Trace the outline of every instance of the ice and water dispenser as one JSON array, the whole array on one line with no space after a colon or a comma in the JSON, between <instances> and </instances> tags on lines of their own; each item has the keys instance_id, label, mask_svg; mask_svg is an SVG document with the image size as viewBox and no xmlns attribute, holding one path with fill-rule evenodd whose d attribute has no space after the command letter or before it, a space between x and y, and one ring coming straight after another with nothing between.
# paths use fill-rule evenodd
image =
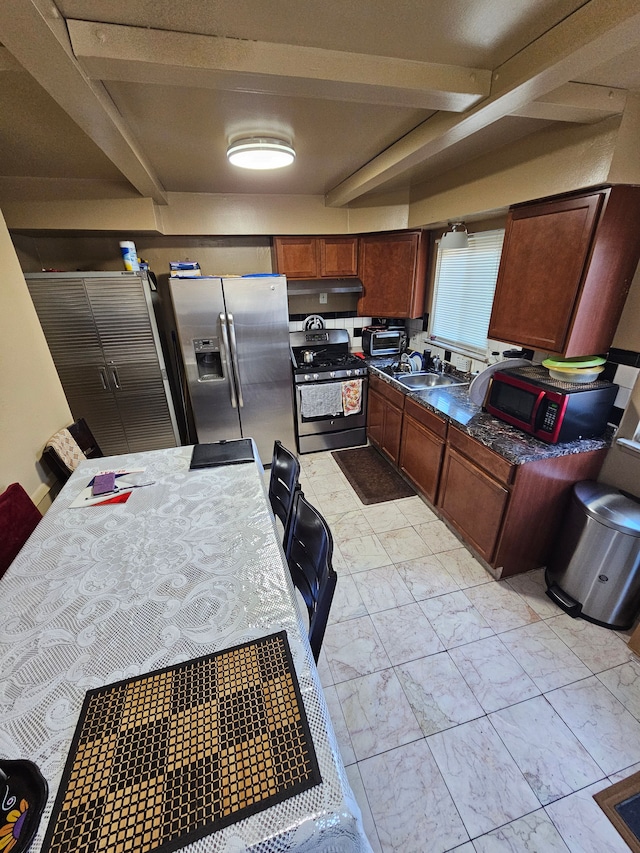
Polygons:
<instances>
[{"instance_id":1,"label":"ice and water dispenser","mask_svg":"<svg viewBox=\"0 0 640 853\"><path fill-rule=\"evenodd\" d=\"M216 338L207 338L205 339L195 339L193 342L197 372L198 381L214 381L224 378L219 342Z\"/></svg>"}]
</instances>

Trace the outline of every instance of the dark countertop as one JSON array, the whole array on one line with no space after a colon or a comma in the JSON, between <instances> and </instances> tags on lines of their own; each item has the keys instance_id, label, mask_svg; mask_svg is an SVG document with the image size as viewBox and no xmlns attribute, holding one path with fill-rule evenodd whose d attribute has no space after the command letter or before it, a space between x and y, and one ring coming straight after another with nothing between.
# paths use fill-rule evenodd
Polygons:
<instances>
[{"instance_id":1,"label":"dark countertop","mask_svg":"<svg viewBox=\"0 0 640 853\"><path fill-rule=\"evenodd\" d=\"M520 464L607 448L612 444L613 430L608 431L602 438L579 440L550 446L493 417L471 402L468 395L468 384L417 391L409 391L392 378L384 369L390 370L397 362L397 357L379 357L365 359L371 373L404 393L408 397L433 412L442 416L462 431L514 464Z\"/></svg>"}]
</instances>

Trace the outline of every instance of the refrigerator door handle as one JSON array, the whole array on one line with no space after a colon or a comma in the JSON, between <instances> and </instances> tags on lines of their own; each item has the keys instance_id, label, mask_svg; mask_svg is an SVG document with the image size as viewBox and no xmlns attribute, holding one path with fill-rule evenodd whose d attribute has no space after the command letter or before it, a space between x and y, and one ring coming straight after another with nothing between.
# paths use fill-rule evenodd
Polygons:
<instances>
[{"instance_id":1,"label":"refrigerator door handle","mask_svg":"<svg viewBox=\"0 0 640 853\"><path fill-rule=\"evenodd\" d=\"M237 384L238 402L241 409L244 405L243 400L241 380L240 381L239 365L237 353L237 346L234 322L232 313L227 314L231 347L231 351L233 362L233 366Z\"/></svg>"},{"instance_id":2,"label":"refrigerator door handle","mask_svg":"<svg viewBox=\"0 0 640 853\"><path fill-rule=\"evenodd\" d=\"M227 377L229 384L231 404L234 409L237 408L237 404L235 386L231 364L231 357L229 343L229 338L225 313L220 313L219 317L221 328L221 334L228 376Z\"/></svg>"}]
</instances>

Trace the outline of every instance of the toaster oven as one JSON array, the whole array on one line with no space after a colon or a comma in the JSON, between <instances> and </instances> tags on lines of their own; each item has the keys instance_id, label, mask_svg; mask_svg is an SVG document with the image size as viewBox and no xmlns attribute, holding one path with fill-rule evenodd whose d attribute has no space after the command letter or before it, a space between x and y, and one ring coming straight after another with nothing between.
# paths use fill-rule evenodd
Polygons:
<instances>
[{"instance_id":1,"label":"toaster oven","mask_svg":"<svg viewBox=\"0 0 640 853\"><path fill-rule=\"evenodd\" d=\"M375 327L365 327L362 332L362 344L365 355L370 356L379 356L400 354L403 350L406 344L406 332L402 329L394 329Z\"/></svg>"}]
</instances>

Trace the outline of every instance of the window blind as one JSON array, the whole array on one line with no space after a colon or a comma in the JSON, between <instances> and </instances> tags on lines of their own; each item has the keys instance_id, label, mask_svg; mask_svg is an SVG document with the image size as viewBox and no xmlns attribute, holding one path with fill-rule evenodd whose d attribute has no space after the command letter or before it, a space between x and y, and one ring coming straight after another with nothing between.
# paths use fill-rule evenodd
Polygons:
<instances>
[{"instance_id":1,"label":"window blind","mask_svg":"<svg viewBox=\"0 0 640 853\"><path fill-rule=\"evenodd\" d=\"M434 341L448 347L459 348L474 354L486 354L487 334L504 235L504 229L470 234L468 249L443 249L438 247L432 315L431 336Z\"/></svg>"}]
</instances>

